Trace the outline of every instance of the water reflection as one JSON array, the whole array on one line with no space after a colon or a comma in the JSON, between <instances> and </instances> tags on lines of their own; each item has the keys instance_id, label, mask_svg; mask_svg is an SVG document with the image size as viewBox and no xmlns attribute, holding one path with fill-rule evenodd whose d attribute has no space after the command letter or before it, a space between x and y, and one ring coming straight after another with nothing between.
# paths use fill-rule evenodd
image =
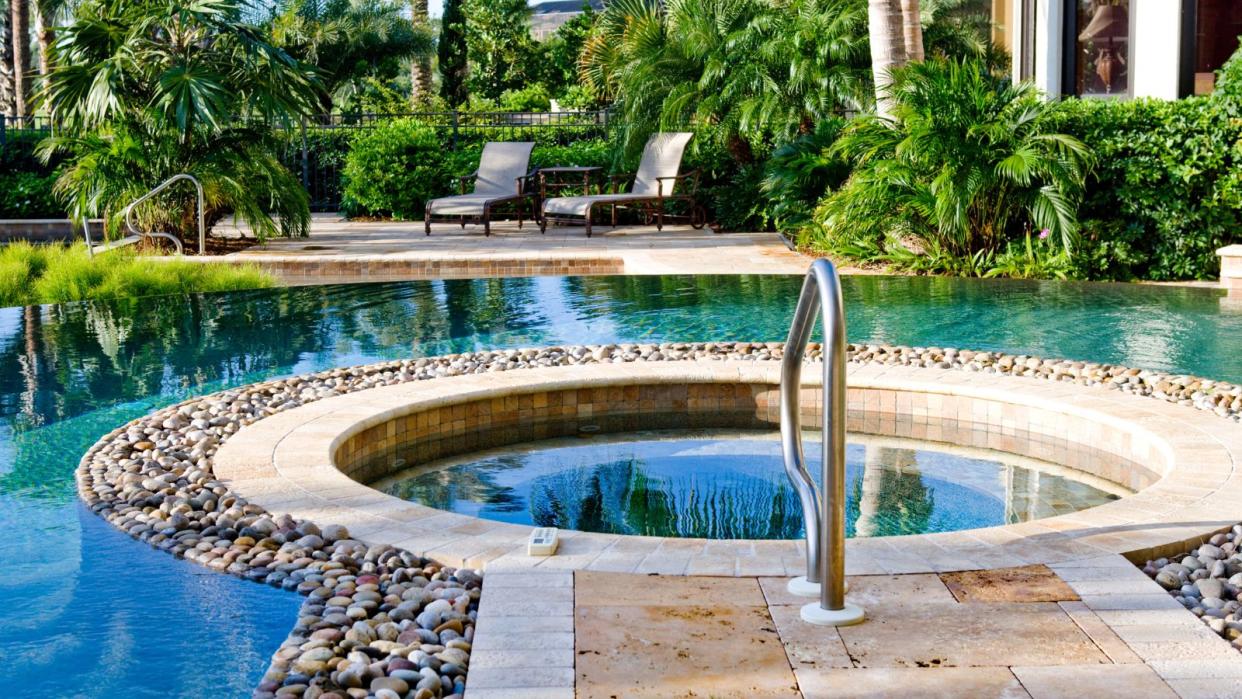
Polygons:
<instances>
[{"instance_id":1,"label":"water reflection","mask_svg":"<svg viewBox=\"0 0 1242 699\"><path fill-rule=\"evenodd\" d=\"M605 533L721 539L788 539L802 536L801 507L783 472L779 444L769 433L727 432L654 433L553 440L422 466L375 484L392 495L437 508L500 521ZM985 459L939 451L934 444L918 449L890 446L854 436L847 450L847 534L851 536L890 536L955 530L1019 522L1071 512L1115 499L1115 495L1059 473L1041 472L998 452ZM820 442L807 439L807 459L812 462L820 458Z\"/></svg>"}]
</instances>

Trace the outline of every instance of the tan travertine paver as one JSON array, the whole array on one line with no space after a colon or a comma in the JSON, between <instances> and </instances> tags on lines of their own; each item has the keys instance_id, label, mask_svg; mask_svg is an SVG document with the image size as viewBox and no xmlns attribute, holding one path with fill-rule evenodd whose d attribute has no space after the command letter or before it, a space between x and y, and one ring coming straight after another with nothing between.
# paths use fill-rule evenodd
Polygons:
<instances>
[{"instance_id":1,"label":"tan travertine paver","mask_svg":"<svg viewBox=\"0 0 1242 699\"><path fill-rule=\"evenodd\" d=\"M1080 699L1086 697L1093 699L1176 699L1177 695L1152 669L1144 665L1100 665L1096 666L1052 667L1015 667L1011 670L1034 699Z\"/></svg>"},{"instance_id":2,"label":"tan travertine paver","mask_svg":"<svg viewBox=\"0 0 1242 699\"><path fill-rule=\"evenodd\" d=\"M576 579L578 594L575 617L577 691L579 699L622 697L798 697L797 685L757 581L753 578L670 577L579 572Z\"/></svg>"},{"instance_id":3,"label":"tan travertine paver","mask_svg":"<svg viewBox=\"0 0 1242 699\"><path fill-rule=\"evenodd\" d=\"M1022 567L945 573L940 576L950 591L959 602L1045 602L1076 601L1078 597L1075 591L1048 568L1042 565Z\"/></svg>"},{"instance_id":4,"label":"tan travertine paver","mask_svg":"<svg viewBox=\"0 0 1242 699\"><path fill-rule=\"evenodd\" d=\"M652 226L602 227L588 240L581 227L555 227L542 234L530 221L520 230L514 221L494 224L492 237L484 237L481 227L468 225L464 231L454 223L435 223L431 237L424 235L422 222L350 222L330 213L314 215L309 238L276 239L240 252L210 260L219 263L249 262L267 268L292 284L408 279L583 274L625 274L629 275L700 274L804 274L812 258L789 250L775 233L714 233L709 229L698 231L683 225L671 225L659 232ZM864 270L847 269L854 274Z\"/></svg>"},{"instance_id":5,"label":"tan travertine paver","mask_svg":"<svg viewBox=\"0 0 1242 699\"><path fill-rule=\"evenodd\" d=\"M803 694L807 699L892 699L896 697L917 697L925 699L1026 699L1030 696L1006 667L971 667L928 670L901 668L876 668L845 670L832 670L799 669L796 674Z\"/></svg>"}]
</instances>

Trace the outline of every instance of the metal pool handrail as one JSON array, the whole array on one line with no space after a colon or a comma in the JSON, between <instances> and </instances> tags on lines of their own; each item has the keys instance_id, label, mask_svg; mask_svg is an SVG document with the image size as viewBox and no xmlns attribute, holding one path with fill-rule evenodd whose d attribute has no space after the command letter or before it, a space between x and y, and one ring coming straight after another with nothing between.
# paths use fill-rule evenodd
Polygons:
<instances>
[{"instance_id":1,"label":"metal pool handrail","mask_svg":"<svg viewBox=\"0 0 1242 699\"><path fill-rule=\"evenodd\" d=\"M172 240L180 255L183 251L180 241L173 235L161 232L153 232L145 233L138 231L132 221L132 214L135 207L153 197L177 182L182 181L190 181L195 186L197 195L197 206L199 255L205 254L205 198L203 186L198 179L189 174L181 173L171 177L138 199L128 205L124 216L126 224L131 233L135 235L145 235L153 237L162 237Z\"/></svg>"},{"instance_id":2,"label":"metal pool handrail","mask_svg":"<svg viewBox=\"0 0 1242 699\"><path fill-rule=\"evenodd\" d=\"M786 472L801 501L806 532L807 570L805 581L793 580L790 591L802 594L817 592L821 601L803 606L802 618L808 622L829 625L844 625L862 622L863 609L845 602L846 587L844 576L845 544L845 475L846 337L844 308L839 278L833 263L823 259L813 262L804 281L783 354L780 393L780 410L782 449ZM821 314L824 329L822 430L823 440L822 479L824 490L822 498L806 466L801 432L800 401L802 362L813 331L817 314Z\"/></svg>"},{"instance_id":3,"label":"metal pool handrail","mask_svg":"<svg viewBox=\"0 0 1242 699\"><path fill-rule=\"evenodd\" d=\"M131 235L113 242L95 246L91 238L88 217L83 218L83 230L89 256L135 243L145 237L157 237L166 239L172 242L178 255L183 254L184 248L180 240L174 235L163 232L146 232L138 230L131 218L134 208L179 181L191 181L197 190L197 200L199 255L205 254L205 199L204 190L199 180L189 174L181 173L171 177L141 197L130 203L124 210L124 220Z\"/></svg>"}]
</instances>

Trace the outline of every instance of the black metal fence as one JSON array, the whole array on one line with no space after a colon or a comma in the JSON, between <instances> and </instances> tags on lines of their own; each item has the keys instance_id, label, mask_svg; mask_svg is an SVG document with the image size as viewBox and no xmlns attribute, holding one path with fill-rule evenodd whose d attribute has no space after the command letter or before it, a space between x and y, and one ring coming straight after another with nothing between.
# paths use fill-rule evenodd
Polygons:
<instances>
[{"instance_id":1,"label":"black metal fence","mask_svg":"<svg viewBox=\"0 0 1242 699\"><path fill-rule=\"evenodd\" d=\"M435 130L441 135L446 149L453 150L485 141L537 140L543 143L567 144L576 141L604 137L609 127L609 111L573 112L478 112L444 111L440 112L412 112L396 114L327 114L304 118L293 128L274 128L283 145L280 155L285 165L300 177L310 196L312 211L336 211L341 205L341 172L352 136L396 119L410 119ZM46 116L17 117L0 115L0 148L5 144L9 135L16 133L50 133L54 127L52 119Z\"/></svg>"}]
</instances>

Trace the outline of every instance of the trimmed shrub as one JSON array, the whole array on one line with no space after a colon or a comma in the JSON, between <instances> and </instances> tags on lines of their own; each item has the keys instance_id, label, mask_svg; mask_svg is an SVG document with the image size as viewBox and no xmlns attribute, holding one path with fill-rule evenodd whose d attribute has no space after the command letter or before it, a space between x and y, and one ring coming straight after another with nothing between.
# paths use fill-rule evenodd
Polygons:
<instances>
[{"instance_id":1,"label":"trimmed shrub","mask_svg":"<svg viewBox=\"0 0 1242 699\"><path fill-rule=\"evenodd\" d=\"M55 197L53 190L57 177L57 173L19 172L6 175L0 173L0 219L21 219L68 218L65 208Z\"/></svg>"},{"instance_id":2,"label":"trimmed shrub","mask_svg":"<svg viewBox=\"0 0 1242 699\"><path fill-rule=\"evenodd\" d=\"M1125 101L1067 100L1058 105L1059 128L1081 139L1094 151L1098 164L1087 183L1086 196L1080 210L1081 244L1073 257L1076 276L1097 279L1137 279L1163 280L1215 278L1219 271L1215 250L1239 238L1242 231L1242 124L1235 104L1227 91L1217 95L1172 101L1146 100Z\"/></svg>"},{"instance_id":3,"label":"trimmed shrub","mask_svg":"<svg viewBox=\"0 0 1242 699\"><path fill-rule=\"evenodd\" d=\"M435 130L412 119L399 119L382 123L356 138L345 161L343 196L343 208L348 216L368 215L406 219L422 218L426 200L445 194L443 187L438 185L444 173L445 149Z\"/></svg>"}]
</instances>

